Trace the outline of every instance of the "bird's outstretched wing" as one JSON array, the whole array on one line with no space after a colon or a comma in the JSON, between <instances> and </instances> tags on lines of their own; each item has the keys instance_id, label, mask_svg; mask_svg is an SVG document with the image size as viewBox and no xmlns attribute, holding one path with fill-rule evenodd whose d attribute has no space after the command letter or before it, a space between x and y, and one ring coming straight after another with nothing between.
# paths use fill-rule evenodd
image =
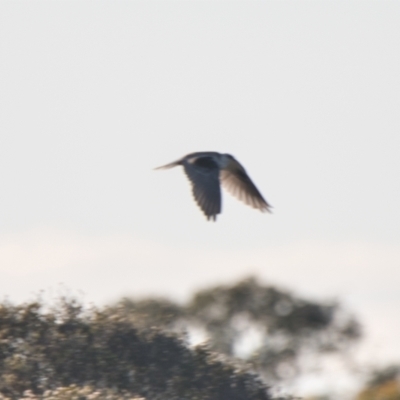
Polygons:
<instances>
[{"instance_id":1,"label":"bird's outstretched wing","mask_svg":"<svg viewBox=\"0 0 400 400\"><path fill-rule=\"evenodd\" d=\"M216 220L216 216L221 212L221 192L219 178L219 167L215 160L211 157L202 156L183 161L184 171L192 183L193 193L195 200L208 219Z\"/></svg>"},{"instance_id":2,"label":"bird's outstretched wing","mask_svg":"<svg viewBox=\"0 0 400 400\"><path fill-rule=\"evenodd\" d=\"M240 200L249 205L264 212L264 211L271 212L270 208L272 208L263 197L242 166L236 159L232 159L229 163L220 173L220 179L224 188Z\"/></svg>"}]
</instances>

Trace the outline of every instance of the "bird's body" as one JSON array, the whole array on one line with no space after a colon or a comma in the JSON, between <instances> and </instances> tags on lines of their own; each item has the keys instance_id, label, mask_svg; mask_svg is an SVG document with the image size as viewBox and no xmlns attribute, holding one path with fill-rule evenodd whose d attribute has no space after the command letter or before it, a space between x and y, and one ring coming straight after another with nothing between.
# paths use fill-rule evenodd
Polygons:
<instances>
[{"instance_id":1,"label":"bird's body","mask_svg":"<svg viewBox=\"0 0 400 400\"><path fill-rule=\"evenodd\" d=\"M249 177L243 167L232 155L215 152L195 152L187 155L178 160L166 165L156 168L157 169L166 169L181 165L192 184L193 192L194 197L197 203L208 219L215 220L217 215L221 212L221 185L245 203L257 209L270 212L271 207L263 197Z\"/></svg>"}]
</instances>

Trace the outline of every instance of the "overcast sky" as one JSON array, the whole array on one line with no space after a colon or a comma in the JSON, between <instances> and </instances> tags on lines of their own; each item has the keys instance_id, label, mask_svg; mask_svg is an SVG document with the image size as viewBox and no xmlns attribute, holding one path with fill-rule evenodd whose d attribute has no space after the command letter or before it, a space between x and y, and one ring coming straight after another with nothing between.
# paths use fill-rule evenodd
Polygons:
<instances>
[{"instance_id":1,"label":"overcast sky","mask_svg":"<svg viewBox=\"0 0 400 400\"><path fill-rule=\"evenodd\" d=\"M58 292L60 283L99 305L126 295L166 295L178 300L187 299L194 290L209 285L234 282L252 274L263 280L317 300L339 299L364 322L368 341L365 352L371 360L400 361L400 173L400 2L374 1L264 1L256 2L162 1L4 1L0 2L0 295L15 301L28 300L41 290ZM224 193L222 213L215 224L206 220L192 199L189 183L180 169L156 171L152 169L191 152L208 150L232 153L242 164L273 208L273 215L259 213Z\"/></svg>"}]
</instances>

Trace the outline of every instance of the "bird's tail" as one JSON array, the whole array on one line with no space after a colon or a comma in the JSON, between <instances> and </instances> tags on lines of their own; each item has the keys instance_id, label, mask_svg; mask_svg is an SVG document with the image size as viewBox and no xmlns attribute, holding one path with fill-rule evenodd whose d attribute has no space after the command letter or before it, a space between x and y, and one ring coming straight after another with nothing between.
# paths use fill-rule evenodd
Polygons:
<instances>
[{"instance_id":1,"label":"bird's tail","mask_svg":"<svg viewBox=\"0 0 400 400\"><path fill-rule=\"evenodd\" d=\"M180 160L176 160L178 161L175 161L171 163L158 167L154 168L155 170L162 169L167 169L172 168L176 166L178 166L182 164L182 161Z\"/></svg>"}]
</instances>

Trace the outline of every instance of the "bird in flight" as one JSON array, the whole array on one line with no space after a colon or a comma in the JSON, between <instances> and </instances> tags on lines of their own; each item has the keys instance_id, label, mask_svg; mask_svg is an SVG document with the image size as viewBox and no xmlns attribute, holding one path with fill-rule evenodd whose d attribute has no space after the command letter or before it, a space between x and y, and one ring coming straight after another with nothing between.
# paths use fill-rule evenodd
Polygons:
<instances>
[{"instance_id":1,"label":"bird in flight","mask_svg":"<svg viewBox=\"0 0 400 400\"><path fill-rule=\"evenodd\" d=\"M270 212L271 207L263 197L250 178L243 167L232 155L215 152L196 152L187 155L178 160L155 169L166 169L178 166L183 166L184 170L192 185L194 198L208 220L216 220L217 215L221 213L221 185L233 195L248 205L260 210Z\"/></svg>"}]
</instances>

